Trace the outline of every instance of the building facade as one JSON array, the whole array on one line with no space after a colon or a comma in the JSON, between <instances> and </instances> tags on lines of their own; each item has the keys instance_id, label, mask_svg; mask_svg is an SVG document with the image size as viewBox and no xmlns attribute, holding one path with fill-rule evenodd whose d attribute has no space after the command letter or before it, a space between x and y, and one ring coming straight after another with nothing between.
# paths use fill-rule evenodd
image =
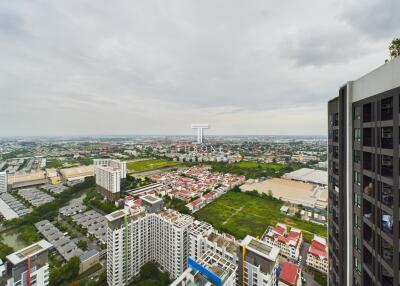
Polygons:
<instances>
[{"instance_id":1,"label":"building facade","mask_svg":"<svg viewBox=\"0 0 400 286\"><path fill-rule=\"evenodd\" d=\"M328 102L328 143L329 205L328 209L329 221L329 285L399 285L399 164L400 58L396 58L357 80L349 82L340 88L338 96Z\"/></svg>"},{"instance_id":2,"label":"building facade","mask_svg":"<svg viewBox=\"0 0 400 286\"><path fill-rule=\"evenodd\" d=\"M105 166L120 170L120 178L122 179L126 179L127 171L127 169L126 162L118 160L112 159L94 159L93 162L94 166Z\"/></svg>"},{"instance_id":3,"label":"building facade","mask_svg":"<svg viewBox=\"0 0 400 286\"><path fill-rule=\"evenodd\" d=\"M5 192L7 192L8 188L7 185L8 187L8 179L7 172L0 172L0 193Z\"/></svg>"},{"instance_id":4,"label":"building facade","mask_svg":"<svg viewBox=\"0 0 400 286\"><path fill-rule=\"evenodd\" d=\"M1 285L12 286L26 286L28 285L45 286L49 285L49 275L48 252L53 246L45 240L42 240L7 256L6 268L7 268L5 277L0 278Z\"/></svg>"},{"instance_id":5,"label":"building facade","mask_svg":"<svg viewBox=\"0 0 400 286\"><path fill-rule=\"evenodd\" d=\"M118 200L120 197L120 189L121 179L120 174L121 176L120 170L112 167L98 165L94 167L94 171L96 182L96 190L109 200L112 201Z\"/></svg>"},{"instance_id":6,"label":"building facade","mask_svg":"<svg viewBox=\"0 0 400 286\"><path fill-rule=\"evenodd\" d=\"M325 274L329 273L328 272L328 252L327 248L326 239L315 235L308 250L306 261L307 266Z\"/></svg>"}]
</instances>

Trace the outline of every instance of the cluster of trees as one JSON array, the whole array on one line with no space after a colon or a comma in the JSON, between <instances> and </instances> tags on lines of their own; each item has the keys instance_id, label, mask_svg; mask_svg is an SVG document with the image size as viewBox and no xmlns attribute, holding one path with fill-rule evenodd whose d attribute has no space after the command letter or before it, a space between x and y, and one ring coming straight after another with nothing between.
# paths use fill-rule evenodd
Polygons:
<instances>
[{"instance_id":1,"label":"cluster of trees","mask_svg":"<svg viewBox=\"0 0 400 286\"><path fill-rule=\"evenodd\" d=\"M50 273L49 284L52 285L64 286L71 285L71 284L74 280L78 278L80 265L80 261L79 257L72 257L72 258L61 266L57 267L54 267L50 269Z\"/></svg>"},{"instance_id":2,"label":"cluster of trees","mask_svg":"<svg viewBox=\"0 0 400 286\"><path fill-rule=\"evenodd\" d=\"M115 204L106 200L104 200L103 196L97 192L93 190L91 190L86 193L86 196L84 200L84 204L90 208L94 208L102 211L107 214L117 210L118 209L115 205Z\"/></svg>"},{"instance_id":3,"label":"cluster of trees","mask_svg":"<svg viewBox=\"0 0 400 286\"><path fill-rule=\"evenodd\" d=\"M327 277L326 275L321 273L317 271L318 272L315 272L314 276L314 280L319 284L322 286L326 286L327 284Z\"/></svg>"},{"instance_id":4,"label":"cluster of trees","mask_svg":"<svg viewBox=\"0 0 400 286\"><path fill-rule=\"evenodd\" d=\"M149 263L144 264L141 268L139 276L134 279L129 285L132 286L166 286L170 284L170 280L168 272L161 272L158 267L156 263L151 262L147 262Z\"/></svg>"},{"instance_id":5,"label":"cluster of trees","mask_svg":"<svg viewBox=\"0 0 400 286\"><path fill-rule=\"evenodd\" d=\"M125 191L148 185L152 183L151 179L147 177L146 177L143 179L138 179L132 176L128 175L127 175L126 179L122 181L121 182L121 191Z\"/></svg>"},{"instance_id":6,"label":"cluster of trees","mask_svg":"<svg viewBox=\"0 0 400 286\"><path fill-rule=\"evenodd\" d=\"M13 248L6 244L4 244L1 240L0 242L0 259L4 260L6 256L10 254L14 251Z\"/></svg>"},{"instance_id":7,"label":"cluster of trees","mask_svg":"<svg viewBox=\"0 0 400 286\"><path fill-rule=\"evenodd\" d=\"M165 207L173 209L178 211L183 214L189 214L191 213L189 209L186 206L187 203L184 201L177 198L172 198L167 195L165 196L164 197L164 203Z\"/></svg>"}]
</instances>

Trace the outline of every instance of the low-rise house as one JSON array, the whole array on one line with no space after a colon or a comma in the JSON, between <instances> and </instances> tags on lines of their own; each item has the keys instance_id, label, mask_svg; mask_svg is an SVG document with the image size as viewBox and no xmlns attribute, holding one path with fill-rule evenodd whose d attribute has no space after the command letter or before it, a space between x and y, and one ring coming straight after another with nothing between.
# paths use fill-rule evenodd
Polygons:
<instances>
[{"instance_id":1,"label":"low-rise house","mask_svg":"<svg viewBox=\"0 0 400 286\"><path fill-rule=\"evenodd\" d=\"M310 267L323 273L328 273L328 254L326 240L327 239L314 235L314 237L309 248L306 261L306 265Z\"/></svg>"},{"instance_id":2,"label":"low-rise house","mask_svg":"<svg viewBox=\"0 0 400 286\"><path fill-rule=\"evenodd\" d=\"M301 231L302 230L292 227L289 232L285 224L278 223L275 227L269 227L266 231L263 236L263 241L265 241L268 245L272 246L276 246L280 248L280 255L289 259L293 261L297 261L300 253L300 249L303 242L303 239Z\"/></svg>"}]
</instances>

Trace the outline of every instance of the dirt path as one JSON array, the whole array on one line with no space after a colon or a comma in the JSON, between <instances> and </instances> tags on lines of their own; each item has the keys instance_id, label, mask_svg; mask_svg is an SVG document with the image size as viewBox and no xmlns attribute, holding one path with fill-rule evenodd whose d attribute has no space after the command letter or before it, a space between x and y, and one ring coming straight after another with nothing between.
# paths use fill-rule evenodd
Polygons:
<instances>
[{"instance_id":1,"label":"dirt path","mask_svg":"<svg viewBox=\"0 0 400 286\"><path fill-rule=\"evenodd\" d=\"M222 224L223 225L224 225L234 216L241 211L242 211L242 209L246 206L242 206L233 213L232 213L230 217L225 220Z\"/></svg>"}]
</instances>

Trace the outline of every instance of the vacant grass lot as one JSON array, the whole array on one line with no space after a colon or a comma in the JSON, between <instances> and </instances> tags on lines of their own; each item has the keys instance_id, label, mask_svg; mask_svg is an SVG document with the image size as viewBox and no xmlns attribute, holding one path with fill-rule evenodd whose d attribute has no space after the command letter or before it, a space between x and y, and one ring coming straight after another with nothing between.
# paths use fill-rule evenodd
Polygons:
<instances>
[{"instance_id":1,"label":"vacant grass lot","mask_svg":"<svg viewBox=\"0 0 400 286\"><path fill-rule=\"evenodd\" d=\"M127 168L136 172L140 172L163 168L166 167L170 167L175 166L179 164L179 162L170 161L157 159L148 159L150 160L145 160L127 163Z\"/></svg>"},{"instance_id":2,"label":"vacant grass lot","mask_svg":"<svg viewBox=\"0 0 400 286\"><path fill-rule=\"evenodd\" d=\"M297 163L282 164L276 163L262 163L251 161L243 161L229 164L227 163L211 163L213 170L218 172L229 173L246 176L247 179L251 178L270 177L281 177L284 173L291 172L300 168L302 166Z\"/></svg>"},{"instance_id":3,"label":"vacant grass lot","mask_svg":"<svg viewBox=\"0 0 400 286\"><path fill-rule=\"evenodd\" d=\"M231 191L203 208L194 214L197 219L209 222L217 229L231 234L242 240L248 234L257 237L262 235L268 226L272 226L279 222L284 223L290 226L294 226L304 230L303 236L306 240L310 241L314 233L326 237L327 233L326 227L310 223L293 217L289 217L280 213L280 208L284 202L263 195L263 197L247 193Z\"/></svg>"}]
</instances>

